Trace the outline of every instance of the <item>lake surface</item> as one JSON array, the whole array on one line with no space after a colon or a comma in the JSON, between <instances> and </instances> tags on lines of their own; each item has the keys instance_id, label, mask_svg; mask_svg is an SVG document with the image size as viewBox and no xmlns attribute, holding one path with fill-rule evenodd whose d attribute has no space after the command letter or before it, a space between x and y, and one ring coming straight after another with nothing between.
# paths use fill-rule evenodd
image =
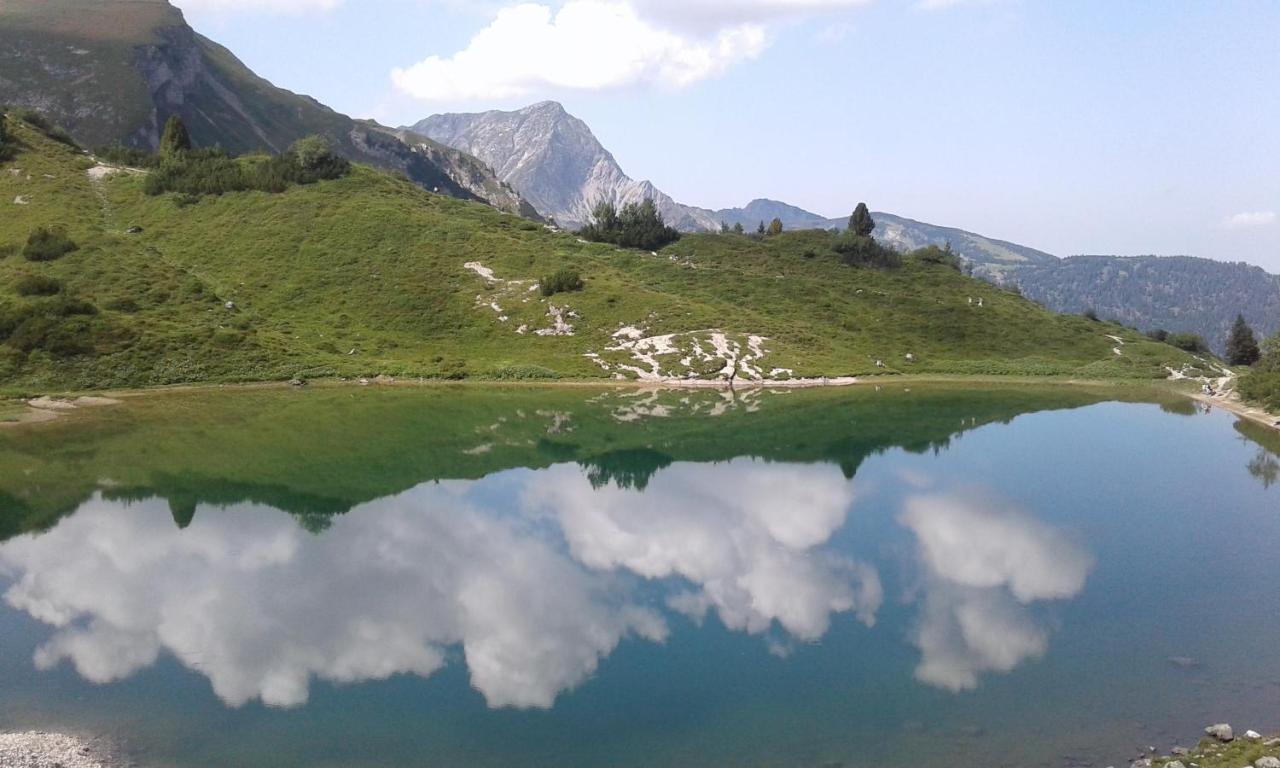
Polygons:
<instances>
[{"instance_id":1,"label":"lake surface","mask_svg":"<svg viewBox=\"0 0 1280 768\"><path fill-rule=\"evenodd\" d=\"M1207 722L1280 729L1280 450L1273 433L1184 401L1114 389L896 387L745 393L556 389L331 389L154 395L51 424L0 431L0 730L38 728L118 735L144 764L170 766L1048 766L1120 764L1140 746L1192 741Z\"/></svg>"}]
</instances>

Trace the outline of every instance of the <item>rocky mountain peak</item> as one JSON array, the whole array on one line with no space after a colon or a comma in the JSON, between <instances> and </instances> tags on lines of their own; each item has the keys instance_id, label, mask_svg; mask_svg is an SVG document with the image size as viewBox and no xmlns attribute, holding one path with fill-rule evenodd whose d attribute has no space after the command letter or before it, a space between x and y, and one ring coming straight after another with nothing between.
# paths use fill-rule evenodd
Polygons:
<instances>
[{"instance_id":1,"label":"rocky mountain peak","mask_svg":"<svg viewBox=\"0 0 1280 768\"><path fill-rule=\"evenodd\" d=\"M602 201L618 205L652 199L669 223L686 230L711 229L719 224L707 211L679 204L649 182L630 178L585 122L566 111L557 101L545 101L517 110L462 114L441 114L424 119L408 130L473 155L493 167L499 178L516 189L543 214L552 217L563 226L577 228L588 222L593 208Z\"/></svg>"}]
</instances>

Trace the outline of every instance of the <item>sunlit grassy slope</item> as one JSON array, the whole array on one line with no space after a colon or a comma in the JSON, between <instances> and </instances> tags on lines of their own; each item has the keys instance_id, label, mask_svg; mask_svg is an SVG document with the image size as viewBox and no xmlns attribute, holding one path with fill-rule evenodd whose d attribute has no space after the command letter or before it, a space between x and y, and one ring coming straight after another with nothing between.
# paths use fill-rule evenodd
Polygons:
<instances>
[{"instance_id":1,"label":"sunlit grassy slope","mask_svg":"<svg viewBox=\"0 0 1280 768\"><path fill-rule=\"evenodd\" d=\"M146 197L141 174L120 173L95 181L87 175L92 159L13 120L7 121L23 146L0 170L0 310L10 312L51 299L22 297L12 288L23 274L43 274L64 281L67 295L93 303L99 314L72 319L87 345L83 354L0 345L0 382L12 389L80 389L206 381L243 381L332 376L489 378L614 376L587 355L630 363L630 351L608 351L619 328L631 325L648 335L725 330L745 348L748 334L767 338L758 368L811 376L904 372L1067 375L1092 378L1164 376L1163 366L1195 362L1183 353L1119 327L1051 313L1030 302L942 266L912 262L892 271L847 267L828 247L824 232L795 232L761 241L730 235L692 235L656 255L587 243L488 207L431 194L388 175L359 167L348 177L278 193L234 193L182 206L172 196ZM64 225L80 249L54 262L28 263L20 253L29 231L44 225ZM578 268L587 282L584 291L544 298L533 288L538 279L564 265ZM549 307L562 309L573 336L539 336L555 326ZM497 281L488 281L468 263L491 269ZM713 372L677 366L676 375Z\"/></svg>"}]
</instances>

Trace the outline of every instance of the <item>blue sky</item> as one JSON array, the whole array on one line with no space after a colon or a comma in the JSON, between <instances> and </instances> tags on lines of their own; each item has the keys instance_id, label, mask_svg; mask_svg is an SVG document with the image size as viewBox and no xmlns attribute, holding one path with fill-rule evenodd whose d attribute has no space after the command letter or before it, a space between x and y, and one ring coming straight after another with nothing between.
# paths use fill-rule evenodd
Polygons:
<instances>
[{"instance_id":1,"label":"blue sky","mask_svg":"<svg viewBox=\"0 0 1280 768\"><path fill-rule=\"evenodd\" d=\"M740 205L757 196L779 199L828 215L844 215L861 199L878 209L1022 243L1061 255L1078 253L1185 254L1251 262L1280 273L1280 4L1269 0L1202 2L1111 0L540 0L525 3L452 0L176 0L199 31L228 46L260 74L281 86L312 95L341 111L399 126L437 112L513 108L551 97L585 120L633 178L649 179L682 202L709 207Z\"/></svg>"}]
</instances>

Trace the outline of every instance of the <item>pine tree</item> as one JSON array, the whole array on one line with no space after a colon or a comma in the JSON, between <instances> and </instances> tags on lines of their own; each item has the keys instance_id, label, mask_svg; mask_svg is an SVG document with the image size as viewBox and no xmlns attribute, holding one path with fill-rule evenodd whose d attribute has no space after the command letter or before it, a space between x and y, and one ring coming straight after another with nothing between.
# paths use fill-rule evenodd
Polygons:
<instances>
[{"instance_id":1,"label":"pine tree","mask_svg":"<svg viewBox=\"0 0 1280 768\"><path fill-rule=\"evenodd\" d=\"M188 132L183 122L177 115L173 115L167 121L160 141L159 152L162 157L170 157L192 149L192 143Z\"/></svg>"},{"instance_id":2,"label":"pine tree","mask_svg":"<svg viewBox=\"0 0 1280 768\"><path fill-rule=\"evenodd\" d=\"M744 234L745 230L741 222L736 222L733 228L733 232L740 235Z\"/></svg>"},{"instance_id":3,"label":"pine tree","mask_svg":"<svg viewBox=\"0 0 1280 768\"><path fill-rule=\"evenodd\" d=\"M1252 365L1260 359L1260 352L1257 340L1253 331L1247 324L1242 315L1238 314L1229 336L1226 349L1226 357L1229 365Z\"/></svg>"},{"instance_id":4,"label":"pine tree","mask_svg":"<svg viewBox=\"0 0 1280 768\"><path fill-rule=\"evenodd\" d=\"M728 223L722 220L720 223L720 230L721 234L727 234L731 231L730 227Z\"/></svg>"},{"instance_id":5,"label":"pine tree","mask_svg":"<svg viewBox=\"0 0 1280 768\"><path fill-rule=\"evenodd\" d=\"M876 225L865 203L861 201L856 207L850 219L848 229L857 235L865 237L871 235L874 230Z\"/></svg>"},{"instance_id":6,"label":"pine tree","mask_svg":"<svg viewBox=\"0 0 1280 768\"><path fill-rule=\"evenodd\" d=\"M779 218L774 218L768 228L768 235L780 235L783 231L783 224Z\"/></svg>"},{"instance_id":7,"label":"pine tree","mask_svg":"<svg viewBox=\"0 0 1280 768\"><path fill-rule=\"evenodd\" d=\"M761 219L757 230L757 234L762 235L766 234L766 227L765 223Z\"/></svg>"}]
</instances>

